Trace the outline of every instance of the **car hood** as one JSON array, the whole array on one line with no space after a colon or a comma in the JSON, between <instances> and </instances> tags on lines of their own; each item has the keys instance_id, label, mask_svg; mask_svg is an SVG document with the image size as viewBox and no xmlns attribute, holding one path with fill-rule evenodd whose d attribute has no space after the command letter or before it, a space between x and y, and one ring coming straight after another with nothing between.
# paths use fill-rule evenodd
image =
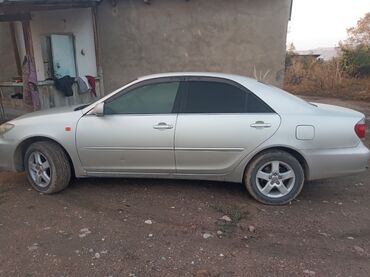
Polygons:
<instances>
[{"instance_id":1,"label":"car hood","mask_svg":"<svg viewBox=\"0 0 370 277\"><path fill-rule=\"evenodd\" d=\"M25 119L33 118L37 117L54 115L68 113L73 112L80 113L81 115L82 111L80 110L75 111L75 109L82 105L73 105L75 106L70 106L54 108L50 109L33 112L25 114L13 120L14 121Z\"/></svg>"},{"instance_id":2,"label":"car hood","mask_svg":"<svg viewBox=\"0 0 370 277\"><path fill-rule=\"evenodd\" d=\"M320 109L320 111L325 112L330 114L334 114L345 116L349 116L363 118L364 116L364 114L360 112L347 108L346 108L339 106L326 104L318 103L312 103Z\"/></svg>"}]
</instances>

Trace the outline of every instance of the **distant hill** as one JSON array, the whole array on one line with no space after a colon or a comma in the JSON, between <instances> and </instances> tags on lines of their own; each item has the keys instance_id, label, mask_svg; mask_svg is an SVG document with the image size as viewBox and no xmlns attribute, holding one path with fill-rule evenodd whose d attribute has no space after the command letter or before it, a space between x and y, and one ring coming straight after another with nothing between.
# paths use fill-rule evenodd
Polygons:
<instances>
[{"instance_id":1,"label":"distant hill","mask_svg":"<svg viewBox=\"0 0 370 277\"><path fill-rule=\"evenodd\" d=\"M310 50L304 50L298 51L300 50L295 51L296 53L301 54L319 54L321 59L325 60L329 60L337 56L338 56L338 50L340 49L333 47L325 47L321 48L318 48Z\"/></svg>"}]
</instances>

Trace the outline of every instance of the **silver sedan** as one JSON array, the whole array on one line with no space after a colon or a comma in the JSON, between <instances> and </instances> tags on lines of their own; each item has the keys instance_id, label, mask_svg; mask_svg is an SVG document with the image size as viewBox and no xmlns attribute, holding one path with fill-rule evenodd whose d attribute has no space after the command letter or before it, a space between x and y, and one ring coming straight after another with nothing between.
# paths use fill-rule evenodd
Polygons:
<instances>
[{"instance_id":1,"label":"silver sedan","mask_svg":"<svg viewBox=\"0 0 370 277\"><path fill-rule=\"evenodd\" d=\"M20 172L25 170L31 186L40 192L50 194L60 191L67 187L71 177L138 177L212 180L244 183L250 194L259 201L266 204L284 204L290 202L299 194L305 181L356 173L367 169L370 153L363 143L366 128L364 115L356 111L336 106L306 102L282 90L242 76L211 73L171 73L154 75L139 78L90 105L55 109L27 114L0 126L0 167Z\"/></svg>"}]
</instances>

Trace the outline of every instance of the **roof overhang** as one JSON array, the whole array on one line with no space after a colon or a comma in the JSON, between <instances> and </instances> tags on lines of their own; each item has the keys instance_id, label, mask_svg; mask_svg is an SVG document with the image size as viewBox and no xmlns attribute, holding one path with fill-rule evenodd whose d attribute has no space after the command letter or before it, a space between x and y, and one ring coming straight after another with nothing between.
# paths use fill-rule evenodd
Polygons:
<instances>
[{"instance_id":1,"label":"roof overhang","mask_svg":"<svg viewBox=\"0 0 370 277\"><path fill-rule=\"evenodd\" d=\"M51 10L60 9L81 8L85 8L94 7L100 4L101 0L65 0L67 1L61 0L0 0L0 14L20 14L35 11Z\"/></svg>"}]
</instances>

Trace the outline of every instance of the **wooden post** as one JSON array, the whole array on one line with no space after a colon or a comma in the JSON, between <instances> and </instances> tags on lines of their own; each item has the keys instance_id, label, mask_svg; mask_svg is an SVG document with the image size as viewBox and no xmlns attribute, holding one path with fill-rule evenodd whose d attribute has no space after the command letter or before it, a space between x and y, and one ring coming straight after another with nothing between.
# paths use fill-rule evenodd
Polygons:
<instances>
[{"instance_id":1,"label":"wooden post","mask_svg":"<svg viewBox=\"0 0 370 277\"><path fill-rule=\"evenodd\" d=\"M22 21L23 34L24 38L26 54L29 55L35 65L34 53L32 39L32 35L30 25L30 21Z\"/></svg>"},{"instance_id":2,"label":"wooden post","mask_svg":"<svg viewBox=\"0 0 370 277\"><path fill-rule=\"evenodd\" d=\"M13 47L13 51L16 64L17 68L17 72L18 76L22 76L22 70L18 47L15 32L15 26L13 21L11 22L9 22L9 26L12 43Z\"/></svg>"},{"instance_id":3,"label":"wooden post","mask_svg":"<svg viewBox=\"0 0 370 277\"><path fill-rule=\"evenodd\" d=\"M97 7L95 6L91 8L92 14L93 27L94 39L95 53L96 59L96 63L98 74L99 74L100 63L100 59L99 42L98 32L97 23Z\"/></svg>"}]
</instances>

